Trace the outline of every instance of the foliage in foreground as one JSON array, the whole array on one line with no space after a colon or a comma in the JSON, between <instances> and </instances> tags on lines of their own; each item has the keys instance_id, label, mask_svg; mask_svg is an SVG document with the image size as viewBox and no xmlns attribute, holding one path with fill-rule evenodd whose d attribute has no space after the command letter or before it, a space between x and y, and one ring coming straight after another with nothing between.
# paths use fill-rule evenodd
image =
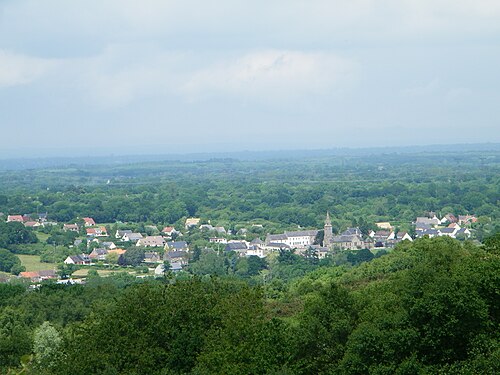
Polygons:
<instances>
[{"instance_id":1,"label":"foliage in foreground","mask_svg":"<svg viewBox=\"0 0 500 375\"><path fill-rule=\"evenodd\" d=\"M405 243L390 254L350 269L335 267L320 270L293 283L286 295L278 300L266 300L261 288L250 286L240 280L204 277L185 280L167 280L132 283L95 278L85 287L43 287L37 292L26 292L22 286L2 285L0 289L0 365L4 369L18 365L22 355L32 354L27 373L68 374L343 374L495 373L499 371L499 309L500 261L497 235L482 248L445 238L419 240L412 244ZM39 344L51 336L60 341L58 353L43 350ZM65 305L79 315L51 313L50 307ZM295 301L295 309L285 317L280 312ZM35 307L41 305L46 309L36 314Z\"/></svg>"}]
</instances>

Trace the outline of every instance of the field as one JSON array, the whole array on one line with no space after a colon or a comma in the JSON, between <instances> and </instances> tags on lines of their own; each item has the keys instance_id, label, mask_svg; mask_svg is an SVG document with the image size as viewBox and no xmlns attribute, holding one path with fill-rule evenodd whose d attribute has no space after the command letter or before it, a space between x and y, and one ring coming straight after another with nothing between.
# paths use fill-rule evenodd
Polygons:
<instances>
[{"instance_id":1,"label":"field","mask_svg":"<svg viewBox=\"0 0 500 375\"><path fill-rule=\"evenodd\" d=\"M55 269L55 265L50 263L44 263L40 262L40 257L37 255L18 255L18 256L21 261L22 265L26 267L26 271L35 271L46 270Z\"/></svg>"}]
</instances>

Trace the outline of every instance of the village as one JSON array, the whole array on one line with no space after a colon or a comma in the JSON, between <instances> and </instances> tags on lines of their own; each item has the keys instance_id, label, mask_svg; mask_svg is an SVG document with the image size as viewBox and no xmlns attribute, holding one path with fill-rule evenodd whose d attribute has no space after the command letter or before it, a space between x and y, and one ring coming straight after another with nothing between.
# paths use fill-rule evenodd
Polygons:
<instances>
[{"instance_id":1,"label":"village","mask_svg":"<svg viewBox=\"0 0 500 375\"><path fill-rule=\"evenodd\" d=\"M376 230L370 230L364 233L357 227L350 227L335 235L333 233L330 215L327 211L323 229L302 229L271 234L246 240L248 228L241 228L236 234L221 226L212 226L210 222L202 224L201 218L186 218L182 229L171 226L159 227L150 225L148 232L158 232L152 235L127 229L118 229L110 234L105 225L99 224L91 217L84 217L79 223L59 223L47 220L47 214L40 214L35 218L31 215L8 215L6 222L21 222L25 227L33 229L58 226L65 232L85 233L85 238L75 240L69 247L73 249L74 254L69 255L63 260L65 265L80 267L89 267L113 264L126 265L124 258L128 250L136 248L144 249L143 258L139 261L156 277L161 277L167 272L179 272L188 265L193 256L193 245L182 239L194 230L199 231L207 235L209 245L204 248L224 253L233 252L240 257L255 257L263 258L281 251L292 251L296 254L304 256L313 252L318 259L325 259L339 252L367 249L373 251L392 248L401 241L409 241L426 236L431 238L444 236L459 239L467 239L471 237L470 226L478 220L474 215L454 215L449 213L439 218L434 212L430 212L425 216L416 218L412 226L414 230L412 234L405 231L399 231L389 222L375 222ZM20 272L19 277L38 283L44 280L62 278L59 274L47 264L47 270ZM72 280L58 280L62 283L73 282L84 282L84 278ZM83 245L88 250L77 252Z\"/></svg>"}]
</instances>

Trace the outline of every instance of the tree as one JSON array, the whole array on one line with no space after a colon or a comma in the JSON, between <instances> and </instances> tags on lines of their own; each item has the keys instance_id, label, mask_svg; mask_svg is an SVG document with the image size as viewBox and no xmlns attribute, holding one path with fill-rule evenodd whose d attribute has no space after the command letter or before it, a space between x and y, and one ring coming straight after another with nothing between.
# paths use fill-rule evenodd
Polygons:
<instances>
[{"instance_id":1,"label":"tree","mask_svg":"<svg viewBox=\"0 0 500 375\"><path fill-rule=\"evenodd\" d=\"M0 271L8 272L12 272L16 274L17 274L22 271L22 267L20 259L15 255L5 249L0 249Z\"/></svg>"},{"instance_id":2,"label":"tree","mask_svg":"<svg viewBox=\"0 0 500 375\"><path fill-rule=\"evenodd\" d=\"M51 372L58 364L58 362L61 358L61 353L62 339L60 334L56 328L46 321L34 331L33 342L33 346L34 358L36 367L42 370Z\"/></svg>"}]
</instances>

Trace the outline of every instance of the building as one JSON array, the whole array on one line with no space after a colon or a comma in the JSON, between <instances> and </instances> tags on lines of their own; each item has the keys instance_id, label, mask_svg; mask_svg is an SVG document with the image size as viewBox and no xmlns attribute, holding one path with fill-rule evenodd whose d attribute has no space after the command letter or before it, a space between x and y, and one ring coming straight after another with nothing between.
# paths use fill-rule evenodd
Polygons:
<instances>
[{"instance_id":1,"label":"building","mask_svg":"<svg viewBox=\"0 0 500 375\"><path fill-rule=\"evenodd\" d=\"M301 231L287 231L282 234L268 234L265 241L266 245L280 243L288 245L291 248L307 248L314 244L315 239L318 233L318 230L305 230Z\"/></svg>"},{"instance_id":2,"label":"building","mask_svg":"<svg viewBox=\"0 0 500 375\"><path fill-rule=\"evenodd\" d=\"M333 235L332 226L329 213L328 211L327 213L324 226L324 230L323 247L327 248L331 248L331 247L333 243Z\"/></svg>"},{"instance_id":3,"label":"building","mask_svg":"<svg viewBox=\"0 0 500 375\"><path fill-rule=\"evenodd\" d=\"M97 225L96 224L93 218L88 217L84 217L83 219L85 227L89 227Z\"/></svg>"},{"instance_id":4,"label":"building","mask_svg":"<svg viewBox=\"0 0 500 375\"><path fill-rule=\"evenodd\" d=\"M142 238L137 241L136 246L151 247L164 247L165 245L165 239L161 236L148 236L143 238Z\"/></svg>"}]
</instances>

